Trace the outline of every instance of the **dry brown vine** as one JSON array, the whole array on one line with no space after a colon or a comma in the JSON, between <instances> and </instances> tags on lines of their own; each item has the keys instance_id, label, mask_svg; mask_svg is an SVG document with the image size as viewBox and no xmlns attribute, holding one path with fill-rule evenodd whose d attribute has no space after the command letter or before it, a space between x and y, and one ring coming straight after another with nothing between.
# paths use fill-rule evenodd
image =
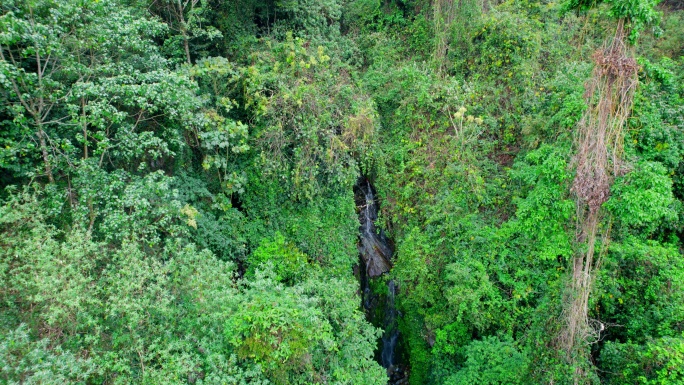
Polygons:
<instances>
[{"instance_id":1,"label":"dry brown vine","mask_svg":"<svg viewBox=\"0 0 684 385\"><path fill-rule=\"evenodd\" d=\"M623 163L623 129L632 109L634 93L637 83L637 63L630 54L626 42L624 21L620 21L615 34L604 46L592 55L595 66L591 80L587 83L585 96L588 107L578 125L577 152L575 157L576 173L571 190L576 195L577 219L577 240L579 245L586 245L586 250L579 250L573 260L570 294L565 309L566 324L559 341L566 354L568 361L576 368L575 383L585 382L587 372L582 364L588 362L586 346L596 339L598 331L591 327L588 317L588 302L594 275L600 264L601 255L595 260L597 235L603 215L601 207L608 199L613 178L625 172L626 167ZM605 251L609 236L609 225L602 235L602 251Z\"/></svg>"}]
</instances>

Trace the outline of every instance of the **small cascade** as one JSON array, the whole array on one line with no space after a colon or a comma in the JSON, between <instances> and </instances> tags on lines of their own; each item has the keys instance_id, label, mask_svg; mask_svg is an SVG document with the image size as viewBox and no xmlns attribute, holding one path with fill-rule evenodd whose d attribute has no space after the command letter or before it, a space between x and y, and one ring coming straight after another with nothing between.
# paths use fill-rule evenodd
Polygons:
<instances>
[{"instance_id":1,"label":"small cascade","mask_svg":"<svg viewBox=\"0 0 684 385\"><path fill-rule=\"evenodd\" d=\"M366 266L366 272L370 278L376 277L389 271L391 267L391 262L392 250L387 239L382 231L379 234L374 223L378 217L378 205L375 198L372 186L368 180L364 178L358 183L357 187L356 202L359 209L360 233L359 252Z\"/></svg>"},{"instance_id":2,"label":"small cascade","mask_svg":"<svg viewBox=\"0 0 684 385\"><path fill-rule=\"evenodd\" d=\"M362 303L363 309L366 314L375 307L374 298L371 291L369 278L365 268L365 263L363 259L359 257L359 272L361 293L362 299Z\"/></svg>"},{"instance_id":3,"label":"small cascade","mask_svg":"<svg viewBox=\"0 0 684 385\"><path fill-rule=\"evenodd\" d=\"M397 364L395 357L395 350L398 339L397 316L397 311L395 307L396 286L393 280L388 281L388 292L386 304L385 318L384 322L385 330L382 339L381 363L384 368L391 368Z\"/></svg>"},{"instance_id":4,"label":"small cascade","mask_svg":"<svg viewBox=\"0 0 684 385\"><path fill-rule=\"evenodd\" d=\"M390 380L389 384L400 385L409 383L397 353L400 342L400 335L398 327L398 319L400 315L395 306L395 301L398 291L396 283L392 280L388 281L386 294L381 292L376 288L374 293L370 286L373 279L389 271L392 267L391 260L393 252L390 241L385 235L383 231L376 228L375 223L378 217L378 203L375 197L372 185L363 177L356 186L356 202L359 213L360 228L359 245L360 266L359 273L363 309L369 321L374 325L383 329L384 333L378 345L377 360L386 369Z\"/></svg>"},{"instance_id":5,"label":"small cascade","mask_svg":"<svg viewBox=\"0 0 684 385\"><path fill-rule=\"evenodd\" d=\"M405 369L397 355L400 336L397 322L399 314L395 306L395 300L397 293L397 287L393 279L388 282L388 291L385 308L384 331L382 338L381 363L387 370L389 378L388 384L395 385L401 385L408 384L408 379L406 376Z\"/></svg>"}]
</instances>

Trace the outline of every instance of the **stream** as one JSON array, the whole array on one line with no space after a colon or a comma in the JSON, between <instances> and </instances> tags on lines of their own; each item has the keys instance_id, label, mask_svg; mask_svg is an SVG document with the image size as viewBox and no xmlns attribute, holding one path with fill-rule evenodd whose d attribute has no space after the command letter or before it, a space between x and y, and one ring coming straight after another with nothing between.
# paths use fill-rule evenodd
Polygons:
<instances>
[{"instance_id":1,"label":"stream","mask_svg":"<svg viewBox=\"0 0 684 385\"><path fill-rule=\"evenodd\" d=\"M368 321L384 330L383 334L378 343L377 360L387 371L389 379L388 384L395 385L408 384L405 367L401 361L399 351L401 347L401 338L398 327L398 319L400 315L395 306L395 300L398 294L398 288L394 280L387 280L385 291L383 280L378 277L389 272L392 266L392 259L393 249L391 240L387 238L383 231L376 228L375 222L378 218L378 204L373 187L367 178L361 178L355 188L355 199L359 214L359 274L362 297L362 306Z\"/></svg>"}]
</instances>

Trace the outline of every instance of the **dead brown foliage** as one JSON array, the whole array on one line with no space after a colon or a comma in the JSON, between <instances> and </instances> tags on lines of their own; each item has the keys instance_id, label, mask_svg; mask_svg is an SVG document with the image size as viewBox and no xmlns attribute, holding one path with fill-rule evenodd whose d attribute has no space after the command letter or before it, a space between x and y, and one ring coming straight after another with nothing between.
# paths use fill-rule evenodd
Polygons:
<instances>
[{"instance_id":1,"label":"dead brown foliage","mask_svg":"<svg viewBox=\"0 0 684 385\"><path fill-rule=\"evenodd\" d=\"M608 199L614 177L623 173L626 168L622 161L623 149L623 129L632 109L634 93L637 83L637 64L626 47L624 23L620 21L615 35L599 50L593 55L595 66L591 80L587 83L585 96L589 105L578 125L577 152L575 159L576 173L571 190L577 197L577 243L586 245L586 249L579 251L573 261L573 272L568 303L565 308L566 325L558 340L566 353L569 363L576 367L575 384L587 381L588 345L598 340L600 332L591 327L588 318L588 302L595 272L600 266L601 255L595 260L596 242L602 216L601 207ZM605 252L609 239L609 229L602 233L601 252Z\"/></svg>"},{"instance_id":2,"label":"dead brown foliage","mask_svg":"<svg viewBox=\"0 0 684 385\"><path fill-rule=\"evenodd\" d=\"M585 96L589 105L579 124L576 162L577 170L572 190L580 201L588 206L590 213L595 213L608 198L610 186L615 175L621 174L623 167L621 160L623 148L623 128L632 108L634 92L636 88L638 67L635 59L628 56L623 25L620 23L611 43L593 55L595 67L591 81L587 84Z\"/></svg>"}]
</instances>

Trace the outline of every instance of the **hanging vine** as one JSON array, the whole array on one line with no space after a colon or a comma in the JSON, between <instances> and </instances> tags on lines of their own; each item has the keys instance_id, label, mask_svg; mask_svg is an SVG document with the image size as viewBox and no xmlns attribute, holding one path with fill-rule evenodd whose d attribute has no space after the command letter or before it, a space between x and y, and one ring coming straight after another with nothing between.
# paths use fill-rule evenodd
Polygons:
<instances>
[{"instance_id":1,"label":"hanging vine","mask_svg":"<svg viewBox=\"0 0 684 385\"><path fill-rule=\"evenodd\" d=\"M561 335L560 341L569 361L576 369L575 383L581 383L586 374L582 364L588 362L586 346L597 340L603 326L597 321L592 324L588 316L588 303L595 272L600 268L601 254L596 255L599 226L605 215L601 207L608 200L612 183L615 177L627 170L623 160L623 129L632 109L634 94L638 81L636 60L631 56L626 42L625 21L620 18L614 36L608 39L603 48L596 51L593 56L595 66L591 80L587 83L585 96L588 102L588 107L578 125L576 164L576 174L571 190L576 195L577 223L576 241L585 248L577 252L573 261L570 294L566 308L566 326ZM609 239L610 226L608 224L601 235L601 252L605 252Z\"/></svg>"}]
</instances>

